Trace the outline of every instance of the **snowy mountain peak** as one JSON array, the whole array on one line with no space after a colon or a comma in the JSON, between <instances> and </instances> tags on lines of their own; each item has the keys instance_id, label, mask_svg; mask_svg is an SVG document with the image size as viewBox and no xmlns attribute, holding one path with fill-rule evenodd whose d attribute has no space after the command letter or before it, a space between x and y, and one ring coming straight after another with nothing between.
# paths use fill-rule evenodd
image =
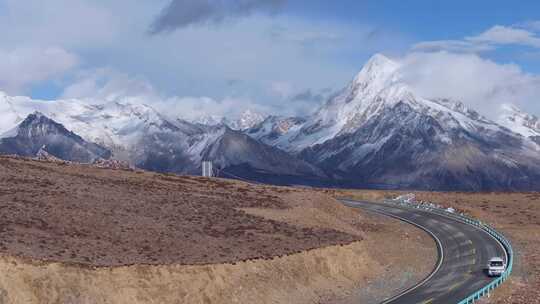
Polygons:
<instances>
[{"instance_id":1,"label":"snowy mountain peak","mask_svg":"<svg viewBox=\"0 0 540 304\"><path fill-rule=\"evenodd\" d=\"M294 138L300 143L291 149L300 150L308 146L320 144L340 134L353 132L359 128L366 122L386 108L401 102L405 102L413 104L416 100L412 90L402 81L399 71L401 64L380 54L376 54L368 61L357 75L342 92L325 104L307 121L298 137Z\"/></svg>"},{"instance_id":2,"label":"snowy mountain peak","mask_svg":"<svg viewBox=\"0 0 540 304\"><path fill-rule=\"evenodd\" d=\"M246 130L262 122L266 119L267 116L249 109L242 112L242 113L238 119L228 124L232 129L239 130Z\"/></svg>"},{"instance_id":3,"label":"snowy mountain peak","mask_svg":"<svg viewBox=\"0 0 540 304\"><path fill-rule=\"evenodd\" d=\"M211 126L215 126L223 124L223 121L224 117L217 115L205 115L207 116L202 116L195 119L190 120L190 122L203 125Z\"/></svg>"},{"instance_id":4,"label":"snowy mountain peak","mask_svg":"<svg viewBox=\"0 0 540 304\"><path fill-rule=\"evenodd\" d=\"M379 53L375 53L366 63L363 69L372 71L387 68L385 67L392 68L398 66L400 66L395 61Z\"/></svg>"},{"instance_id":5,"label":"snowy mountain peak","mask_svg":"<svg viewBox=\"0 0 540 304\"><path fill-rule=\"evenodd\" d=\"M224 125L234 130L239 130L241 131L249 129L259 124L265 120L268 116L255 111L248 109L243 112L236 118L230 118L217 115L209 115L203 116L195 119L189 120L194 123L210 126L217 126Z\"/></svg>"},{"instance_id":6,"label":"snowy mountain peak","mask_svg":"<svg viewBox=\"0 0 540 304\"><path fill-rule=\"evenodd\" d=\"M36 119L48 119L44 114L39 111L34 111L29 117L29 118Z\"/></svg>"},{"instance_id":7,"label":"snowy mountain peak","mask_svg":"<svg viewBox=\"0 0 540 304\"><path fill-rule=\"evenodd\" d=\"M399 71L401 64L386 57L380 54L376 54L369 60L341 95L334 99L333 103L349 104L341 110L346 113L348 117L354 116L368 110L375 110L380 107L380 101L391 102L405 101L412 99L414 94L407 84L402 81L402 77Z\"/></svg>"},{"instance_id":8,"label":"snowy mountain peak","mask_svg":"<svg viewBox=\"0 0 540 304\"><path fill-rule=\"evenodd\" d=\"M21 124L22 125L29 125L39 123L49 124L54 125L59 125L42 113L38 111L35 111L29 115L25 118Z\"/></svg>"},{"instance_id":9,"label":"snowy mountain peak","mask_svg":"<svg viewBox=\"0 0 540 304\"><path fill-rule=\"evenodd\" d=\"M352 84L362 86L366 88L369 86L375 91L379 91L390 84L391 82L396 80L396 72L399 68L400 64L380 54L372 56L355 78Z\"/></svg>"},{"instance_id":10,"label":"snowy mountain peak","mask_svg":"<svg viewBox=\"0 0 540 304\"><path fill-rule=\"evenodd\" d=\"M499 123L512 131L521 135L525 137L536 137L540 136L540 118L533 115L527 113L523 111L516 106L511 104L503 104L501 107L499 119Z\"/></svg>"},{"instance_id":11,"label":"snowy mountain peak","mask_svg":"<svg viewBox=\"0 0 540 304\"><path fill-rule=\"evenodd\" d=\"M68 130L61 124L51 119L40 112L36 111L27 116L17 127L12 130L11 134L0 139L0 154L14 154L35 157L33 156L43 157L45 148L47 152L62 159L87 163L99 158L107 158L111 156L110 151L96 144L84 140L79 136Z\"/></svg>"}]
</instances>

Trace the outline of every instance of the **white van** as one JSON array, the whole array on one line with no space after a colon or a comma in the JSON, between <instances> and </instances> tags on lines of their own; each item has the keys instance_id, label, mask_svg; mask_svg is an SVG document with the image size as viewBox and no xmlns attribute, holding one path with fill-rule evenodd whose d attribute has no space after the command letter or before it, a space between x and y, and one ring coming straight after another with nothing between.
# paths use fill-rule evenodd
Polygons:
<instances>
[{"instance_id":1,"label":"white van","mask_svg":"<svg viewBox=\"0 0 540 304\"><path fill-rule=\"evenodd\" d=\"M494 257L489 260L487 270L489 276L500 276L504 273L506 269L506 265L503 259L499 257Z\"/></svg>"}]
</instances>

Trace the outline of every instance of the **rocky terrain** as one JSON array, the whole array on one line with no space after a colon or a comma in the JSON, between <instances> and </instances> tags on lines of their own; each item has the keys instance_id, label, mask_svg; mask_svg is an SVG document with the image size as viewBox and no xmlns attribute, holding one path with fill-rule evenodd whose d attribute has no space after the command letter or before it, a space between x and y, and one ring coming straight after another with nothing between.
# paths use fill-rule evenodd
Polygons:
<instances>
[{"instance_id":1,"label":"rocky terrain","mask_svg":"<svg viewBox=\"0 0 540 304\"><path fill-rule=\"evenodd\" d=\"M59 124L43 115L39 113L32 113L15 128L11 130L0 139L0 153L5 154L11 154L30 157L31 156L54 158L71 161L86 163L92 162L100 158L108 158L112 155L110 151L96 144L86 141L77 135L67 130L63 125Z\"/></svg>"}]
</instances>

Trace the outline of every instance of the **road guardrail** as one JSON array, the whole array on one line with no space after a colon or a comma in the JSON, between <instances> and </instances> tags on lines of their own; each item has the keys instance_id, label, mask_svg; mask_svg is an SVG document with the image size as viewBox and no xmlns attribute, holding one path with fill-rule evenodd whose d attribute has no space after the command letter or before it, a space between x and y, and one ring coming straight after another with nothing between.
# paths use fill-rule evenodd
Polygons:
<instances>
[{"instance_id":1,"label":"road guardrail","mask_svg":"<svg viewBox=\"0 0 540 304\"><path fill-rule=\"evenodd\" d=\"M500 233L486 224L478 220L466 216L462 214L458 214L436 206L432 204L427 205L396 200L386 201L384 202L388 204L397 205L407 208L416 209L420 209L447 217L475 226L489 234L501 243L505 249L507 256L507 267L504 273L499 277L487 285L460 301L456 304L467 304L474 303L482 297L490 294L490 292L499 286L505 281L506 281L512 272L513 268L514 253L510 242Z\"/></svg>"}]
</instances>

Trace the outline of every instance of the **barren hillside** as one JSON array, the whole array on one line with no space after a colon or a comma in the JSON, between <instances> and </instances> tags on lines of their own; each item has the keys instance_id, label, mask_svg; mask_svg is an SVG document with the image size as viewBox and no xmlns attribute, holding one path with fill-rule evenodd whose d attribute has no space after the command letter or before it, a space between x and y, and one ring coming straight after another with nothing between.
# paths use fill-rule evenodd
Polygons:
<instances>
[{"instance_id":1,"label":"barren hillside","mask_svg":"<svg viewBox=\"0 0 540 304\"><path fill-rule=\"evenodd\" d=\"M65 165L61 163L30 162L16 159L0 158L0 216L3 220L0 235L0 248L5 253L39 259L86 264L96 266L111 266L135 264L212 264L258 258L268 258L326 246L348 244L362 239L362 229L341 232L337 223L330 223L325 226L295 226L288 223L251 215L240 209L254 207L272 210L287 210L298 193L285 189L251 185L223 180L212 180L194 177L177 177L144 172L114 171L78 165ZM326 199L322 204L330 204L330 208L336 211L342 207ZM320 196L315 195L310 199L321 200Z\"/></svg>"},{"instance_id":2,"label":"barren hillside","mask_svg":"<svg viewBox=\"0 0 540 304\"><path fill-rule=\"evenodd\" d=\"M337 303L355 303L359 301L378 301L420 281L433 269L436 257L434 242L428 235L409 225L346 207L320 191L249 184L235 181L159 174L142 171L105 169L89 166L0 156L0 272L8 275L0 275L0 303L176 303L180 300L186 303Z\"/></svg>"}]
</instances>

